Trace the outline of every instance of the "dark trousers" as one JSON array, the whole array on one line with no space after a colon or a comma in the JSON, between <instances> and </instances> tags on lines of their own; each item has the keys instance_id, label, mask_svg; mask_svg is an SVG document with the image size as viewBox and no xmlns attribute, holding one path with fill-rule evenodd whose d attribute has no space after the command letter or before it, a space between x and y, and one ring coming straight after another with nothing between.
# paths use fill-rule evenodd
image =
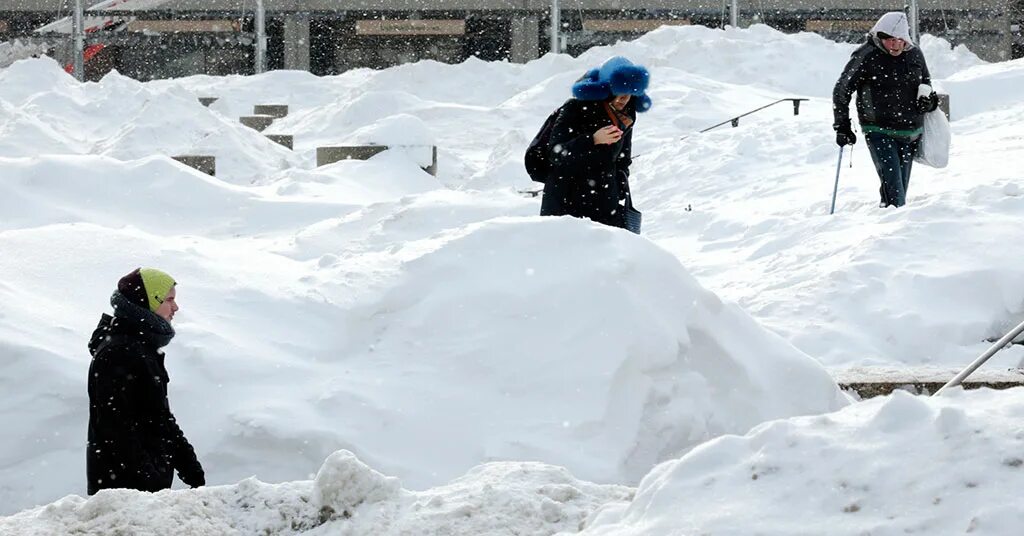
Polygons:
<instances>
[{"instance_id":1,"label":"dark trousers","mask_svg":"<svg viewBox=\"0 0 1024 536\"><path fill-rule=\"evenodd\" d=\"M913 163L913 159L918 147L919 141L889 136L885 133L865 133L866 142L881 183L880 190L881 205L899 207L905 205L910 176Z\"/></svg>"}]
</instances>

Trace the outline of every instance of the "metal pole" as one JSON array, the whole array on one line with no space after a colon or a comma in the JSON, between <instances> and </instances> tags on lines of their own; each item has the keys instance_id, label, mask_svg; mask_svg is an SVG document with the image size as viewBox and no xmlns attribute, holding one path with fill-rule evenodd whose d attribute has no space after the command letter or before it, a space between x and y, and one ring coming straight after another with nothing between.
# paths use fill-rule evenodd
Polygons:
<instances>
[{"instance_id":1,"label":"metal pole","mask_svg":"<svg viewBox=\"0 0 1024 536\"><path fill-rule=\"evenodd\" d=\"M839 154L837 164L837 168L835 182L830 211L830 215L834 214L836 200L840 173L843 153L844 147L840 146L839 150ZM851 153L852 155L852 148Z\"/></svg>"},{"instance_id":2,"label":"metal pole","mask_svg":"<svg viewBox=\"0 0 1024 536\"><path fill-rule=\"evenodd\" d=\"M84 81L85 77L84 66L84 34L83 13L82 0L75 0L75 5L73 17L73 39L74 43L73 62L73 76L79 81Z\"/></svg>"},{"instance_id":3,"label":"metal pole","mask_svg":"<svg viewBox=\"0 0 1024 536\"><path fill-rule=\"evenodd\" d=\"M263 0L256 0L255 25L256 38L255 61L255 71L257 75L266 72L267 66L266 58L267 52L267 48L266 29L264 4Z\"/></svg>"},{"instance_id":4,"label":"metal pole","mask_svg":"<svg viewBox=\"0 0 1024 536\"><path fill-rule=\"evenodd\" d=\"M911 37L915 44L920 44L919 25L919 19L918 0L909 0L908 12L909 11L908 17L911 33Z\"/></svg>"},{"instance_id":5,"label":"metal pole","mask_svg":"<svg viewBox=\"0 0 1024 536\"><path fill-rule=\"evenodd\" d=\"M550 17L551 21L550 36L550 50L554 53L560 53L559 35L561 22L560 21L560 13L558 0L551 0L551 12Z\"/></svg>"},{"instance_id":6,"label":"metal pole","mask_svg":"<svg viewBox=\"0 0 1024 536\"><path fill-rule=\"evenodd\" d=\"M985 353L980 356L966 368L958 374L950 381L937 391L933 396L937 396L948 388L952 388L957 386L996 353L1008 344L1019 335L1024 332L1024 322L1022 322L991 346Z\"/></svg>"},{"instance_id":7,"label":"metal pole","mask_svg":"<svg viewBox=\"0 0 1024 536\"><path fill-rule=\"evenodd\" d=\"M730 24L735 28L739 27L738 20L739 22L738 4L738 0L732 0L731 4L730 15Z\"/></svg>"}]
</instances>

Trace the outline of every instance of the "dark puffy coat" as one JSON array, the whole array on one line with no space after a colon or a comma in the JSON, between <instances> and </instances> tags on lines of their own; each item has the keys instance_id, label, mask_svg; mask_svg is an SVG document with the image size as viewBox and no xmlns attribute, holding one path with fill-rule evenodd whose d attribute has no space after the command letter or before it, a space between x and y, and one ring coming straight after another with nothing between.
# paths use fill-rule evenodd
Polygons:
<instances>
[{"instance_id":1,"label":"dark puffy coat","mask_svg":"<svg viewBox=\"0 0 1024 536\"><path fill-rule=\"evenodd\" d=\"M893 56L884 50L874 37L869 36L868 41L854 52L834 88L833 99L835 125L840 126L849 123L849 105L853 91L857 92L857 107L859 120L862 126L867 125L898 131L911 131L922 128L924 115L917 110L918 88L920 84L931 84L930 74L923 55L918 47L910 48L898 56Z\"/></svg>"},{"instance_id":2,"label":"dark puffy coat","mask_svg":"<svg viewBox=\"0 0 1024 536\"><path fill-rule=\"evenodd\" d=\"M117 318L104 314L90 340L89 349L93 357L89 370L88 388L90 403L87 455L88 494L92 495L101 489L124 488L153 492L171 487L174 468L185 483L193 487L205 485L204 473L192 447L183 434L170 410L167 398L168 377L160 348L168 343L174 334L169 324L161 327L159 317L122 299L116 310ZM119 315L134 308L133 313Z\"/></svg>"},{"instance_id":3,"label":"dark puffy coat","mask_svg":"<svg viewBox=\"0 0 1024 536\"><path fill-rule=\"evenodd\" d=\"M563 107L553 126L549 142L551 170L545 185L540 215L551 216L570 215L617 227L625 227L624 203L628 190L629 167L631 163L632 128L628 128L617 143L610 145L594 145L593 134L600 129L610 125L612 121L600 101L586 101L571 98ZM636 117L635 100L633 98L622 113L635 122Z\"/></svg>"}]
</instances>

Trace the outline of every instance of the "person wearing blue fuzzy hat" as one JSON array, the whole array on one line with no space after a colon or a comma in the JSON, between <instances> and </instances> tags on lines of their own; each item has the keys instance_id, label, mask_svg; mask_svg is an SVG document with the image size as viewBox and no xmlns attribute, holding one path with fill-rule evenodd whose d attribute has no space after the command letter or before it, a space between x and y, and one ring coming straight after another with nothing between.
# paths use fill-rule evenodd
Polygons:
<instances>
[{"instance_id":1,"label":"person wearing blue fuzzy hat","mask_svg":"<svg viewBox=\"0 0 1024 536\"><path fill-rule=\"evenodd\" d=\"M638 112L647 112L653 103L646 93L650 79L649 70L622 57L613 57L599 67L589 71L572 86L573 97L560 108L552 126L548 143L549 169L546 176L540 215L545 216L573 216L639 232L638 212L633 209L629 186L632 134ZM636 218L626 216L631 211Z\"/></svg>"}]
</instances>

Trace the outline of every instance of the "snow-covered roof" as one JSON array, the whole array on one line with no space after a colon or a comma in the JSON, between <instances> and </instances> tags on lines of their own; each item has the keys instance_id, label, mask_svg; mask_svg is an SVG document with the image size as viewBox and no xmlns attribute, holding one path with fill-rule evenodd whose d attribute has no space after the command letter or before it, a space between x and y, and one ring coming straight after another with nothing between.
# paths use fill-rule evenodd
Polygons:
<instances>
[{"instance_id":1,"label":"snow-covered roof","mask_svg":"<svg viewBox=\"0 0 1024 536\"><path fill-rule=\"evenodd\" d=\"M83 21L87 33L102 30L117 26L131 18L122 16L88 16L88 14L105 11L126 11L145 10L159 8L170 0L105 0L85 9L87 15ZM53 33L70 34L73 29L73 17L67 16L37 29L35 33Z\"/></svg>"}]
</instances>

